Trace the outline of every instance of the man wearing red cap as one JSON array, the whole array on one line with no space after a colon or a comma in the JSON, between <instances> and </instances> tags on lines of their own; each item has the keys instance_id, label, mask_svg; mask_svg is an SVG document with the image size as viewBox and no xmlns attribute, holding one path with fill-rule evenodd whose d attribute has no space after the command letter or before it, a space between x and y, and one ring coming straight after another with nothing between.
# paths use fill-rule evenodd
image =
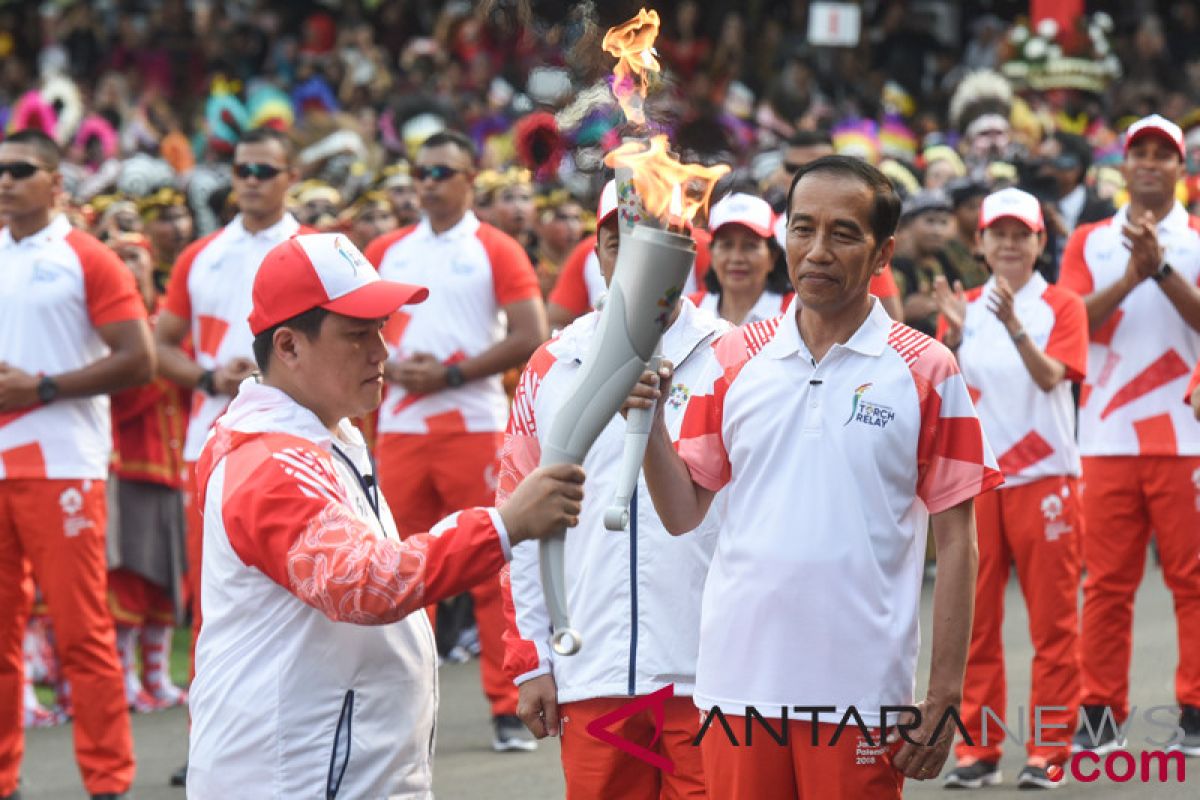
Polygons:
<instances>
[{"instance_id":1,"label":"man wearing red cap","mask_svg":"<svg viewBox=\"0 0 1200 800\"><path fill-rule=\"evenodd\" d=\"M1090 334L1087 380L1081 389L1078 434L1086 486L1083 556L1086 567L1082 629L1082 717L1074 747L1102 753L1121 745L1115 725L1127 718L1133 598L1143 573L1149 535L1155 532L1164 578L1174 597L1180 653L1175 686L1185 737L1177 746L1190 755L1200 755L1200 524L1200 425L1180 402L1191 367L1200 357L1200 223L1175 200L1175 185L1185 172L1183 136L1177 125L1154 114L1133 124L1126 133L1123 169L1131 202L1110 219L1077 228L1065 248L1059 283L1085 297Z\"/></svg>"},{"instance_id":2,"label":"man wearing red cap","mask_svg":"<svg viewBox=\"0 0 1200 800\"><path fill-rule=\"evenodd\" d=\"M424 532L400 540L363 439L347 419L372 412L380 402L388 350L382 334L387 317L402 305L423 302L427 289L383 280L347 238L336 233L298 236L271 249L256 275L249 324L262 383L246 380L205 446L196 472L205 533L202 579L206 615L197 646L188 778L191 797L430 796L437 689L435 639L422 607L495 577L516 544L577 524L582 494L583 469L570 465L539 470L514 491L503 509L474 508L452 514Z\"/></svg>"}]
</instances>

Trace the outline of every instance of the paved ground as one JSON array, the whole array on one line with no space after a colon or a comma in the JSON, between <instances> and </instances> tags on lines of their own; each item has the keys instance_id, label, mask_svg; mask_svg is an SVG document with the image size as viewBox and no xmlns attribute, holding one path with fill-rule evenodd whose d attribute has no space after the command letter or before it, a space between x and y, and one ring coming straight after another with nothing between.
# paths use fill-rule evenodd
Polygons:
<instances>
[{"instance_id":1,"label":"paved ground","mask_svg":"<svg viewBox=\"0 0 1200 800\"><path fill-rule=\"evenodd\" d=\"M544 744L535 754L492 754L486 707L479 692L476 664L445 667L441 673L443 702L440 715L435 787L439 800L550 800L564 796L555 743ZM1140 707L1173 703L1172 677L1177 652L1171 603L1158 570L1151 566L1137 601L1132 703ZM167 775L184 760L186 750L184 713L176 711L134 717L139 774L132 797L138 800L182 800L183 791L166 787ZM33 730L27 740L25 797L29 800L54 800L84 796L71 754L70 729ZM1171 800L1200 797L1200 759L1191 759L1186 783L1114 783L1102 776L1093 784L1072 783L1052 795L1059 799L1160 798ZM1009 586L1005 637L1009 655L1010 710L1028 701L1030 647L1025 616L1016 584ZM1020 750L1011 750L1001 763L1008 785L977 793L987 800L1028 797L1011 787L1023 760ZM945 797L939 783L910 784L905 796L911 798ZM928 617L931 584L926 586L924 610ZM924 660L917 686L924 686Z\"/></svg>"}]
</instances>

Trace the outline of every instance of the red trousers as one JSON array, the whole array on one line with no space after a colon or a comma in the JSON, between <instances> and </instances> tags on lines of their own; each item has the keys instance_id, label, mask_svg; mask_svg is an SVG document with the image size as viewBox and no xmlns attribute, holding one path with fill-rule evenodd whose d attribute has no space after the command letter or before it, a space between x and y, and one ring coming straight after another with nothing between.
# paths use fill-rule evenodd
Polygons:
<instances>
[{"instance_id":1,"label":"red trousers","mask_svg":"<svg viewBox=\"0 0 1200 800\"><path fill-rule=\"evenodd\" d=\"M566 800L702 800L706 797L700 748L692 743L699 730L698 713L690 697L671 697L663 704L664 720L661 734L657 731L654 710L649 707L608 727L616 735L665 757L673 763L673 772L663 771L588 733L586 728L592 721L630 703L635 697L594 698L560 706L561 732L561 755L566 785Z\"/></svg>"},{"instance_id":2,"label":"red trousers","mask_svg":"<svg viewBox=\"0 0 1200 800\"><path fill-rule=\"evenodd\" d=\"M732 742L717 719L710 724L701 743L707 797L713 800L757 800L762 797L778 800L901 800L904 776L892 766L892 760L902 741L890 746L881 743L878 728L872 731L872 742L868 743L853 724L846 726L835 744L829 745L838 725L821 723L818 727L818 746L812 746L811 724L808 719L789 719L787 744L779 744L755 722L752 741L748 746L745 737L745 716L724 715L737 743ZM773 731L780 732L780 720L767 720Z\"/></svg>"},{"instance_id":3,"label":"red trousers","mask_svg":"<svg viewBox=\"0 0 1200 800\"><path fill-rule=\"evenodd\" d=\"M379 434L376 451L380 487L390 508L401 536L428 531L439 521L454 512L474 507L494 505L499 450L503 441L503 433L448 433L424 435ZM482 582L471 589L481 646L481 679L493 716L516 714L518 690L504 672L502 635L505 625L498 576Z\"/></svg>"},{"instance_id":4,"label":"red trousers","mask_svg":"<svg viewBox=\"0 0 1200 800\"><path fill-rule=\"evenodd\" d=\"M174 624L174 605L166 590L132 570L120 568L108 571L108 596L109 608L116 623L139 627L147 623L170 626Z\"/></svg>"},{"instance_id":5,"label":"red trousers","mask_svg":"<svg viewBox=\"0 0 1200 800\"><path fill-rule=\"evenodd\" d=\"M1065 763L1078 712L1079 682L1078 619L1079 553L1083 522L1082 505L1077 479L1058 475L1008 489L991 490L976 498L975 507L980 554L973 627L961 710L963 722L975 745L960 742L955 749L960 762L1000 760L1002 731L993 717L988 718L986 746L982 737L983 707L987 707L1002 723L1006 721L1007 696L1002 631L1005 591L1013 564L1026 602L1034 654L1026 749L1031 760L1057 764ZM1039 723L1034 710L1042 708Z\"/></svg>"},{"instance_id":6,"label":"red trousers","mask_svg":"<svg viewBox=\"0 0 1200 800\"><path fill-rule=\"evenodd\" d=\"M1152 531L1156 537L1165 582L1173 596L1177 627L1179 658L1175 679L1176 700L1180 704L1200 706L1200 457L1142 457L1092 457L1083 459L1086 500L1086 524L1083 548L1085 571L1082 629L1082 703L1111 707L1119 722L1127 717L1134 595L1143 576L1148 540Z\"/></svg>"},{"instance_id":7,"label":"red trousers","mask_svg":"<svg viewBox=\"0 0 1200 800\"><path fill-rule=\"evenodd\" d=\"M104 480L0 479L0 797L15 791L24 750L23 711L24 665L22 644L30 602L27 576L30 567L45 599L54 626L56 653L73 698L75 754L87 793L124 793L131 785L135 772L130 721L125 697L122 667L116 651L113 621L106 604L106 492Z\"/></svg>"}]
</instances>

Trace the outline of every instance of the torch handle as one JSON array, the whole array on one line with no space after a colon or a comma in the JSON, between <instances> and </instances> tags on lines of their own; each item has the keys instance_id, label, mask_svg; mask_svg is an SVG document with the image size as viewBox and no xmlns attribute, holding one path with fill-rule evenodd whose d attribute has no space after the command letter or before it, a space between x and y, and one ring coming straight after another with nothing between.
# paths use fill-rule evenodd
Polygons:
<instances>
[{"instance_id":1,"label":"torch handle","mask_svg":"<svg viewBox=\"0 0 1200 800\"><path fill-rule=\"evenodd\" d=\"M622 460L618 475L616 493L604 516L605 527L611 531L624 531L629 523L629 505L637 486L638 477L640 473L656 409L654 405L648 409L631 409L627 414ZM661 352L656 351L646 368L657 373L662 363Z\"/></svg>"}]
</instances>

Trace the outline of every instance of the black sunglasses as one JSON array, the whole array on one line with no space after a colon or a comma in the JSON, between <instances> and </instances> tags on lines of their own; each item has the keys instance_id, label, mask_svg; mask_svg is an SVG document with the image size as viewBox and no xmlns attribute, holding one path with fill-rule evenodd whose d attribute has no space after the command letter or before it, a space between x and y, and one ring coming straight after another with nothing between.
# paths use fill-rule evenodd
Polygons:
<instances>
[{"instance_id":1,"label":"black sunglasses","mask_svg":"<svg viewBox=\"0 0 1200 800\"><path fill-rule=\"evenodd\" d=\"M234 164L233 171L238 178L247 179L252 177L262 180L269 180L275 178L284 171L283 169L269 164L251 162Z\"/></svg>"},{"instance_id":2,"label":"black sunglasses","mask_svg":"<svg viewBox=\"0 0 1200 800\"><path fill-rule=\"evenodd\" d=\"M28 179L36 173L45 168L39 165L27 162L0 162L0 178L9 173L16 180L21 180Z\"/></svg>"},{"instance_id":3,"label":"black sunglasses","mask_svg":"<svg viewBox=\"0 0 1200 800\"><path fill-rule=\"evenodd\" d=\"M449 179L461 173L463 170L444 165L434 165L429 167L417 166L412 169L411 173L414 179L418 181L422 181L428 178L436 182L441 182Z\"/></svg>"}]
</instances>

